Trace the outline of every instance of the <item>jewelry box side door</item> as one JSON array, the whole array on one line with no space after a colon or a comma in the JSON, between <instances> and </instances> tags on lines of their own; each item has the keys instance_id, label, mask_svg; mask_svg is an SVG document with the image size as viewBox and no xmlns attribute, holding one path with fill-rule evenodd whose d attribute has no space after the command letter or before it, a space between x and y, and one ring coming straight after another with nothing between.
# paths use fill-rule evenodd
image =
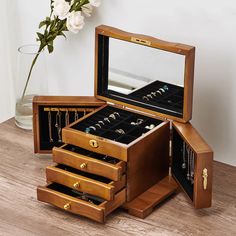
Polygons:
<instances>
[{"instance_id":1,"label":"jewelry box side door","mask_svg":"<svg viewBox=\"0 0 236 236\"><path fill-rule=\"evenodd\" d=\"M176 122L173 122L172 149L172 174L175 179L190 199L196 209L207 208L211 206L212 202L212 188L213 166L213 152L209 145L205 141L200 135L197 131L190 123L184 124Z\"/></svg>"}]
</instances>

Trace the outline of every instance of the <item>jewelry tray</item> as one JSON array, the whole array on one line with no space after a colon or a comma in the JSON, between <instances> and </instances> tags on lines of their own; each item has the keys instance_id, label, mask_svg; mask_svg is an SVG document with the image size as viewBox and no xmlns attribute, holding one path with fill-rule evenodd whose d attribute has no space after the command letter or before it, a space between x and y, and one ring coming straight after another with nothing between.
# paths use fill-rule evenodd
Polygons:
<instances>
[{"instance_id":1,"label":"jewelry tray","mask_svg":"<svg viewBox=\"0 0 236 236\"><path fill-rule=\"evenodd\" d=\"M86 128L92 127L100 121L104 122L104 125L101 124L101 128L95 126L97 130L90 129L90 134L94 135L119 142L124 144L128 144L146 133L151 129L144 128L151 125L158 126L163 121L139 114L134 113L130 111L124 110L119 109L111 106L106 106L106 107L94 113L88 117L77 123L69 127L73 129L85 132ZM132 122L136 122L137 120L141 120L143 122L139 125L131 125ZM114 119L108 116L115 113L120 114L115 117ZM122 130L126 133L123 134L117 133L116 130ZM107 117L110 121L104 121Z\"/></svg>"}]
</instances>

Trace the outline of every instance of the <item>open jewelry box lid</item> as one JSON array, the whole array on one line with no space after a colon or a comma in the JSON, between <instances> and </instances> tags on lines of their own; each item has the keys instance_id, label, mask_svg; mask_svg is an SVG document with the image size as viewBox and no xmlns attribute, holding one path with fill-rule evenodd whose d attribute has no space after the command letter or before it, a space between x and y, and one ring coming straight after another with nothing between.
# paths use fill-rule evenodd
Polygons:
<instances>
[{"instance_id":1,"label":"open jewelry box lid","mask_svg":"<svg viewBox=\"0 0 236 236\"><path fill-rule=\"evenodd\" d=\"M112 27L101 25L96 28L95 76L95 94L96 98L154 115L185 123L191 119L192 115L193 85L194 69L195 47L182 44L163 41L153 37L125 32Z\"/></svg>"}]
</instances>

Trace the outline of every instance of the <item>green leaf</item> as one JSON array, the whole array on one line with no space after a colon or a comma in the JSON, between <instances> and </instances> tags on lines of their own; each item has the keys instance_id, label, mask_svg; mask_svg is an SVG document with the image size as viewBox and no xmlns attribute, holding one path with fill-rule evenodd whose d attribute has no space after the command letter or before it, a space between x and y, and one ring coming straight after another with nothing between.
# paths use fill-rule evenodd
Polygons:
<instances>
[{"instance_id":1,"label":"green leaf","mask_svg":"<svg viewBox=\"0 0 236 236\"><path fill-rule=\"evenodd\" d=\"M42 21L41 23L40 21L39 28L40 28L47 24L47 22L46 21Z\"/></svg>"},{"instance_id":2,"label":"green leaf","mask_svg":"<svg viewBox=\"0 0 236 236\"><path fill-rule=\"evenodd\" d=\"M47 45L48 51L50 53L52 53L54 48L52 45Z\"/></svg>"},{"instance_id":3,"label":"green leaf","mask_svg":"<svg viewBox=\"0 0 236 236\"><path fill-rule=\"evenodd\" d=\"M37 31L37 35L39 39L40 40L44 39L44 35L38 32Z\"/></svg>"},{"instance_id":4,"label":"green leaf","mask_svg":"<svg viewBox=\"0 0 236 236\"><path fill-rule=\"evenodd\" d=\"M57 35L60 36L64 36L62 37L66 38L66 35L62 32L61 32Z\"/></svg>"}]
</instances>

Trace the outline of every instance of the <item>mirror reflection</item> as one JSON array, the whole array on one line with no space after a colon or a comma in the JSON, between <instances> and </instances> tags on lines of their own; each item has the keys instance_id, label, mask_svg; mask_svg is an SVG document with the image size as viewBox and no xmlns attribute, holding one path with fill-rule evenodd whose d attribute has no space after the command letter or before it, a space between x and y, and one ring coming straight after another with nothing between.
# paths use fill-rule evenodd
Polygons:
<instances>
[{"instance_id":1,"label":"mirror reflection","mask_svg":"<svg viewBox=\"0 0 236 236\"><path fill-rule=\"evenodd\" d=\"M141 107L161 112L161 113L170 114L181 118L183 114L184 83L185 63L185 56L178 54L150 47L121 40L110 38L109 41L109 53L108 74L108 78L106 92L106 96Z\"/></svg>"},{"instance_id":2,"label":"mirror reflection","mask_svg":"<svg viewBox=\"0 0 236 236\"><path fill-rule=\"evenodd\" d=\"M156 81L161 81L165 83L175 85L180 87L184 87L184 78L185 56L137 44L115 39L110 38L109 43L109 69L108 90L127 95L131 95L142 88L143 88Z\"/></svg>"}]
</instances>

